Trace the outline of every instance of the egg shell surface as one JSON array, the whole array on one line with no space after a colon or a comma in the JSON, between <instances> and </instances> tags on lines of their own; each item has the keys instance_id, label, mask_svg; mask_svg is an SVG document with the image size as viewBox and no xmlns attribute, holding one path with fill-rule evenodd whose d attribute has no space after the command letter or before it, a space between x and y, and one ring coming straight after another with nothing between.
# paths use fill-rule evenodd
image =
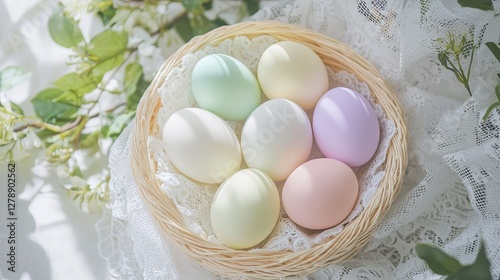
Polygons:
<instances>
[{"instance_id":1,"label":"egg shell surface","mask_svg":"<svg viewBox=\"0 0 500 280\"><path fill-rule=\"evenodd\" d=\"M319 158L307 162L298 167L289 177L284 184L282 192L282 200L284 209L288 216L297 224L305 228L316 230L326 229L334 226L346 219L351 212L356 202L359 190L357 178L351 168L345 164L337 160L325 158Z\"/></svg>"},{"instance_id":2,"label":"egg shell surface","mask_svg":"<svg viewBox=\"0 0 500 280\"><path fill-rule=\"evenodd\" d=\"M241 144L243 156L246 163L249 167L256 168L268 174L273 180L278 181L285 180L292 171L308 159L312 147L313 139L310 121L304 110L292 101L284 99L273 99L263 103L253 111L244 124L241 135Z\"/></svg>"},{"instance_id":3,"label":"egg shell surface","mask_svg":"<svg viewBox=\"0 0 500 280\"><path fill-rule=\"evenodd\" d=\"M246 119L251 112L260 104L261 93L258 81L253 73L240 61L230 56L223 54L211 54L204 57L197 62L192 72L191 79L192 94L199 107L214 113L222 118L226 120L240 121Z\"/></svg>"},{"instance_id":4,"label":"egg shell surface","mask_svg":"<svg viewBox=\"0 0 500 280\"><path fill-rule=\"evenodd\" d=\"M260 243L271 233L277 222L280 211L280 201L277 189L271 178L262 171L255 169L244 169L239 171L230 177L220 186L215 195L211 207L211 212L210 214L212 227L218 239L226 246L236 249L243 249L252 247Z\"/></svg>"},{"instance_id":5,"label":"egg shell surface","mask_svg":"<svg viewBox=\"0 0 500 280\"><path fill-rule=\"evenodd\" d=\"M372 158L376 151L379 143L380 135L380 128L376 112L370 103L360 94L354 90L342 87L338 87L330 90L323 95L319 101L314 111L312 123L315 140L320 150L325 157L336 159L341 161L352 167L357 167L366 163Z\"/></svg>"},{"instance_id":6,"label":"egg shell surface","mask_svg":"<svg viewBox=\"0 0 500 280\"><path fill-rule=\"evenodd\" d=\"M212 113L202 109L196 108L186 108L177 111L169 117L163 128L163 144L167 155L171 162L181 173L194 180L204 183L219 183L223 181L239 169L241 164L241 148L237 137L234 132L224 120Z\"/></svg>"},{"instance_id":7,"label":"egg shell surface","mask_svg":"<svg viewBox=\"0 0 500 280\"><path fill-rule=\"evenodd\" d=\"M317 54L308 47L300 43L291 41L283 41L272 45L263 52L258 65L257 76L263 92L269 99L280 98L285 98L293 101L306 110L313 109L320 98L328 89L329 85L328 77L325 65Z\"/></svg>"}]
</instances>

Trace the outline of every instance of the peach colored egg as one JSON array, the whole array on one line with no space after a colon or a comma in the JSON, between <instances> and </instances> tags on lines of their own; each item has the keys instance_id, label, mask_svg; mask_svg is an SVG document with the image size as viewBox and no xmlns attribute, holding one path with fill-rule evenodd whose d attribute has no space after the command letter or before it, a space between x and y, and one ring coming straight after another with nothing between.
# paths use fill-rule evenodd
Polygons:
<instances>
[{"instance_id":1,"label":"peach colored egg","mask_svg":"<svg viewBox=\"0 0 500 280\"><path fill-rule=\"evenodd\" d=\"M348 217L355 205L359 191L357 178L351 168L338 160L326 158L321 158L308 161L295 169L285 182L282 193L282 201L285 211L290 219L302 227L315 230L319 230L329 228L339 224Z\"/></svg>"}]
</instances>

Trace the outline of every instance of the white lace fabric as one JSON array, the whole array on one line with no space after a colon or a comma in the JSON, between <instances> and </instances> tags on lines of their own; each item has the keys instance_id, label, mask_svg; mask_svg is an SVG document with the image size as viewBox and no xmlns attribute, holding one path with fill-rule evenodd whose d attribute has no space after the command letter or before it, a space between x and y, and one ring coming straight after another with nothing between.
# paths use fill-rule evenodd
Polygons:
<instances>
[{"instance_id":1,"label":"white lace fabric","mask_svg":"<svg viewBox=\"0 0 500 280\"><path fill-rule=\"evenodd\" d=\"M417 242L434 243L464 263L470 263L475 259L481 241L485 243L494 279L500 278L500 126L499 110L494 110L486 121L481 120L486 108L495 101L494 88L500 66L483 42L500 42L500 17L494 17L493 13L460 7L454 0L432 1L369 1L291 0L278 2L276 7L263 9L252 18L256 20L272 19L304 26L345 42L375 65L394 89L403 107L409 132L409 161L400 194L362 252L347 261L331 265L302 279L438 279L415 254L414 247ZM110 155L111 183L111 199L97 228L100 239L99 251L107 261L111 272L122 279L222 279L207 271L186 256L159 234L140 197L130 171L130 126L114 144ZM471 34L478 45L471 71L472 98L451 72L441 67L437 59L436 39L445 37L448 32ZM187 206L183 217L192 218L191 229L210 236L206 220L195 218ZM165 191L175 178L162 175L161 168L169 168L161 163L158 175ZM184 99L185 93L179 92L179 106L188 107L194 105L193 101ZM175 108L163 107L159 120L160 124ZM298 244L295 250L312 245L310 240ZM273 240L268 240L269 249L280 249L282 245L275 247ZM495 11L500 11L500 1L494 1ZM336 73L344 83L348 75ZM179 90L185 90L185 85L179 83ZM236 58L245 60L238 54L233 54ZM157 143L152 139L153 150Z\"/></svg>"}]
</instances>

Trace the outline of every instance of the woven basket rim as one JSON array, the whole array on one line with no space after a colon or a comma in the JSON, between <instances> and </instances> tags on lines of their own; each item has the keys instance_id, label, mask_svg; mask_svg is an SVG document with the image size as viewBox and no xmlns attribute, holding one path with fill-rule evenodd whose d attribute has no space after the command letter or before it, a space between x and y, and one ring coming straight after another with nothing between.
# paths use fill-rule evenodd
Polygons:
<instances>
[{"instance_id":1,"label":"woven basket rim","mask_svg":"<svg viewBox=\"0 0 500 280\"><path fill-rule=\"evenodd\" d=\"M131 167L135 181L143 199L161 235L176 245L184 252L210 271L223 276L245 276L267 279L310 274L332 263L336 263L351 257L364 247L369 240L375 228L380 222L399 192L407 162L407 132L403 110L390 86L381 76L374 66L343 43L339 41L303 27L274 21L249 22L220 27L205 34L194 38L183 46L165 61L142 98L138 106L132 135L131 152ZM386 171L375 194L364 210L337 235L318 244L309 249L297 252L281 251L273 252L237 250L213 243L191 232L184 223L175 205L160 189L160 184L156 176L156 163L149 149L148 136L158 136L160 129L157 125L157 113L161 106L161 101L157 92L170 70L181 65L183 55L202 49L209 45L218 45L225 39L237 36L255 37L268 34L280 41L289 40L299 42L308 46L316 52L327 66L336 72L344 70L355 75L357 79L367 84L375 102L380 105L387 118L395 123L396 132L390 141L386 156L385 167Z\"/></svg>"}]
</instances>

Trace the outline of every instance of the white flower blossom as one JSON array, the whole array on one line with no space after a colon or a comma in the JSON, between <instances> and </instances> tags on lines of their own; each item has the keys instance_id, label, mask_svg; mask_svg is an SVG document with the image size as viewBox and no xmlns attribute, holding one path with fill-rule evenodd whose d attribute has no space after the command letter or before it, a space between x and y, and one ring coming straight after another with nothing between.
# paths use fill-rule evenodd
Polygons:
<instances>
[{"instance_id":1,"label":"white flower blossom","mask_svg":"<svg viewBox=\"0 0 500 280\"><path fill-rule=\"evenodd\" d=\"M95 0L60 0L60 1L64 6L65 11L73 18L78 21L80 18L88 12L89 8Z\"/></svg>"},{"instance_id":2,"label":"white flower blossom","mask_svg":"<svg viewBox=\"0 0 500 280\"><path fill-rule=\"evenodd\" d=\"M8 112L12 112L11 104L7 97L6 98L5 94L0 94L0 103Z\"/></svg>"},{"instance_id":3,"label":"white flower blossom","mask_svg":"<svg viewBox=\"0 0 500 280\"><path fill-rule=\"evenodd\" d=\"M115 79L111 79L106 83L105 90L112 93L116 92L120 92L121 90L120 84L119 81Z\"/></svg>"},{"instance_id":4,"label":"white flower blossom","mask_svg":"<svg viewBox=\"0 0 500 280\"><path fill-rule=\"evenodd\" d=\"M83 178L76 176L70 176L69 179L70 182L73 186L83 188L87 185L87 183Z\"/></svg>"},{"instance_id":5,"label":"white flower blossom","mask_svg":"<svg viewBox=\"0 0 500 280\"><path fill-rule=\"evenodd\" d=\"M151 44L146 42L143 42L139 44L138 48L138 52L140 56L144 56L151 57L156 49L158 48Z\"/></svg>"},{"instance_id":6,"label":"white flower blossom","mask_svg":"<svg viewBox=\"0 0 500 280\"><path fill-rule=\"evenodd\" d=\"M154 44L157 40L158 36L156 34L155 36L151 36L145 29L139 26L134 26L131 33L129 36L129 41L128 46L129 48L133 48L137 47L140 43L145 42L150 44Z\"/></svg>"},{"instance_id":7,"label":"white flower blossom","mask_svg":"<svg viewBox=\"0 0 500 280\"><path fill-rule=\"evenodd\" d=\"M58 177L63 178L68 178L70 174L69 167L67 165L63 164L62 165L58 165L56 170Z\"/></svg>"},{"instance_id":8,"label":"white flower blossom","mask_svg":"<svg viewBox=\"0 0 500 280\"><path fill-rule=\"evenodd\" d=\"M141 43L138 48L139 61L143 68L144 78L145 80L150 81L153 79L156 73L163 63L165 59L162 55L160 48L154 46L150 44L145 43Z\"/></svg>"}]
</instances>

